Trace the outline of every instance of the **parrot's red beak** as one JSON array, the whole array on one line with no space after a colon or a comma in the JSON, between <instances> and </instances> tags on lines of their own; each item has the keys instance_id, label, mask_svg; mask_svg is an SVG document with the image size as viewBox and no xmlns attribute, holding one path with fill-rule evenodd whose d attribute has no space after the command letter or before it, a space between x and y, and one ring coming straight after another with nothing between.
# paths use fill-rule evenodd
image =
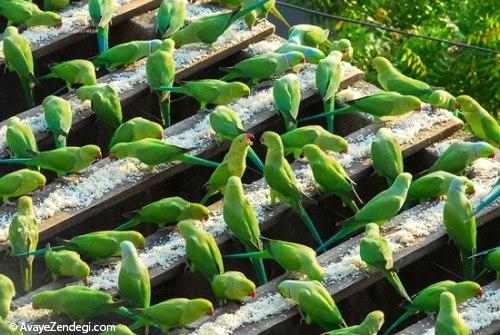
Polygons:
<instances>
[{"instance_id":1,"label":"parrot's red beak","mask_svg":"<svg viewBox=\"0 0 500 335\"><path fill-rule=\"evenodd\" d=\"M208 215L204 217L203 216L202 221L208 221L209 217Z\"/></svg>"},{"instance_id":2,"label":"parrot's red beak","mask_svg":"<svg viewBox=\"0 0 500 335\"><path fill-rule=\"evenodd\" d=\"M115 158L112 154L109 154L108 157L112 162Z\"/></svg>"},{"instance_id":3,"label":"parrot's red beak","mask_svg":"<svg viewBox=\"0 0 500 335\"><path fill-rule=\"evenodd\" d=\"M417 106L415 109L415 111L419 112L423 109L422 108L421 106Z\"/></svg>"},{"instance_id":4,"label":"parrot's red beak","mask_svg":"<svg viewBox=\"0 0 500 335\"><path fill-rule=\"evenodd\" d=\"M251 292L247 295L253 298L257 297L256 296L256 291L255 290Z\"/></svg>"},{"instance_id":5,"label":"parrot's red beak","mask_svg":"<svg viewBox=\"0 0 500 335\"><path fill-rule=\"evenodd\" d=\"M342 155L343 154L347 154L348 152L348 148L344 148L346 149L341 150Z\"/></svg>"},{"instance_id":6,"label":"parrot's red beak","mask_svg":"<svg viewBox=\"0 0 500 335\"><path fill-rule=\"evenodd\" d=\"M163 138L163 134L161 134L157 136L157 139L162 140Z\"/></svg>"},{"instance_id":7,"label":"parrot's red beak","mask_svg":"<svg viewBox=\"0 0 500 335\"><path fill-rule=\"evenodd\" d=\"M102 157L102 153L98 153L95 157L97 161L98 161L102 160L103 156Z\"/></svg>"},{"instance_id":8,"label":"parrot's red beak","mask_svg":"<svg viewBox=\"0 0 500 335\"><path fill-rule=\"evenodd\" d=\"M494 151L493 153L492 153L487 157L490 158L495 158L496 155Z\"/></svg>"},{"instance_id":9,"label":"parrot's red beak","mask_svg":"<svg viewBox=\"0 0 500 335\"><path fill-rule=\"evenodd\" d=\"M460 107L460 103L456 101L453 103L453 107L456 109L459 109Z\"/></svg>"},{"instance_id":10,"label":"parrot's red beak","mask_svg":"<svg viewBox=\"0 0 500 335\"><path fill-rule=\"evenodd\" d=\"M435 105L431 105L431 110L434 111L436 110L436 106Z\"/></svg>"},{"instance_id":11,"label":"parrot's red beak","mask_svg":"<svg viewBox=\"0 0 500 335\"><path fill-rule=\"evenodd\" d=\"M476 192L475 188L473 187L468 193L468 195L474 195Z\"/></svg>"},{"instance_id":12,"label":"parrot's red beak","mask_svg":"<svg viewBox=\"0 0 500 335\"><path fill-rule=\"evenodd\" d=\"M207 315L213 316L215 312L213 308L211 310L207 312Z\"/></svg>"},{"instance_id":13,"label":"parrot's red beak","mask_svg":"<svg viewBox=\"0 0 500 335\"><path fill-rule=\"evenodd\" d=\"M249 143L249 145L252 145L254 140L255 140L255 138L253 134L249 133L248 133L244 135L246 136L245 137Z\"/></svg>"},{"instance_id":14,"label":"parrot's red beak","mask_svg":"<svg viewBox=\"0 0 500 335\"><path fill-rule=\"evenodd\" d=\"M39 309L38 308L35 304L32 304L32 308L35 310Z\"/></svg>"},{"instance_id":15,"label":"parrot's red beak","mask_svg":"<svg viewBox=\"0 0 500 335\"><path fill-rule=\"evenodd\" d=\"M307 60L306 58L302 58L301 61L302 64L304 64L308 61Z\"/></svg>"},{"instance_id":16,"label":"parrot's red beak","mask_svg":"<svg viewBox=\"0 0 500 335\"><path fill-rule=\"evenodd\" d=\"M476 295L476 298L481 298L484 294L484 290L481 288Z\"/></svg>"},{"instance_id":17,"label":"parrot's red beak","mask_svg":"<svg viewBox=\"0 0 500 335\"><path fill-rule=\"evenodd\" d=\"M41 185L38 189L41 191L43 191L45 189L45 185Z\"/></svg>"}]
</instances>

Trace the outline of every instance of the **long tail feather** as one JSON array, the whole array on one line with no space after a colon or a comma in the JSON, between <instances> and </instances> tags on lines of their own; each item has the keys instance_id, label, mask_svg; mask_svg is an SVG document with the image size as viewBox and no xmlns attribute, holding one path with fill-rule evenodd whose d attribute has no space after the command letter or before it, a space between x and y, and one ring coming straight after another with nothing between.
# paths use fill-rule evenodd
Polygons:
<instances>
[{"instance_id":1,"label":"long tail feather","mask_svg":"<svg viewBox=\"0 0 500 335\"><path fill-rule=\"evenodd\" d=\"M246 16L247 15L254 10L261 7L270 0L260 0L249 6L235 12L232 16L229 22L231 24L235 22L239 19Z\"/></svg>"},{"instance_id":2,"label":"long tail feather","mask_svg":"<svg viewBox=\"0 0 500 335\"><path fill-rule=\"evenodd\" d=\"M97 35L99 52L102 53L108 50L109 27L110 26L104 26L106 27L97 27Z\"/></svg>"},{"instance_id":3,"label":"long tail feather","mask_svg":"<svg viewBox=\"0 0 500 335\"><path fill-rule=\"evenodd\" d=\"M327 112L325 112L314 115L304 118L298 120L299 123L303 123L304 122L313 120L329 116L330 115L336 115L345 113L350 111L350 106Z\"/></svg>"},{"instance_id":4,"label":"long tail feather","mask_svg":"<svg viewBox=\"0 0 500 335\"><path fill-rule=\"evenodd\" d=\"M33 94L33 90L32 86L31 81L21 79L22 83L23 91L24 95L28 108L32 108L35 106L34 101Z\"/></svg>"},{"instance_id":5,"label":"long tail feather","mask_svg":"<svg viewBox=\"0 0 500 335\"><path fill-rule=\"evenodd\" d=\"M170 97L167 98L163 100L162 101L160 95L158 95L159 100L159 104L160 110L163 126L168 127L171 125L171 106Z\"/></svg>"},{"instance_id":6,"label":"long tail feather","mask_svg":"<svg viewBox=\"0 0 500 335\"><path fill-rule=\"evenodd\" d=\"M20 265L23 282L25 294L31 291L32 287L32 267L30 263L29 265L27 261L22 260Z\"/></svg>"},{"instance_id":7,"label":"long tail feather","mask_svg":"<svg viewBox=\"0 0 500 335\"><path fill-rule=\"evenodd\" d=\"M47 79L57 78L56 74L52 72L51 72L47 74L37 78L38 81L46 80Z\"/></svg>"},{"instance_id":8,"label":"long tail feather","mask_svg":"<svg viewBox=\"0 0 500 335\"><path fill-rule=\"evenodd\" d=\"M463 267L464 279L467 280L472 280L475 276L475 264L476 258L471 258L470 256L476 252L474 251L471 253L465 252L461 250L460 255Z\"/></svg>"},{"instance_id":9,"label":"long tail feather","mask_svg":"<svg viewBox=\"0 0 500 335\"><path fill-rule=\"evenodd\" d=\"M313 236L313 237L317 242L320 246L318 251L324 251L323 242L313 222L300 202L299 201L295 207L294 205L294 208L299 216L305 224Z\"/></svg>"},{"instance_id":10,"label":"long tail feather","mask_svg":"<svg viewBox=\"0 0 500 335\"><path fill-rule=\"evenodd\" d=\"M383 270L382 272L387 279L400 295L408 301L411 302L411 299L399 277L395 271L387 270Z\"/></svg>"},{"instance_id":11,"label":"long tail feather","mask_svg":"<svg viewBox=\"0 0 500 335\"><path fill-rule=\"evenodd\" d=\"M181 94L185 94L185 91L183 87L179 87L165 86L161 86L156 90L163 91L168 91L174 93Z\"/></svg>"},{"instance_id":12,"label":"long tail feather","mask_svg":"<svg viewBox=\"0 0 500 335\"><path fill-rule=\"evenodd\" d=\"M235 254L223 255L223 258L233 258L237 259L250 258L272 258L268 251L266 250L262 250L264 251L256 251L243 253Z\"/></svg>"},{"instance_id":13,"label":"long tail feather","mask_svg":"<svg viewBox=\"0 0 500 335\"><path fill-rule=\"evenodd\" d=\"M205 195L200 202L200 204L206 204L206 203L214 193L213 192L209 190Z\"/></svg>"},{"instance_id":14,"label":"long tail feather","mask_svg":"<svg viewBox=\"0 0 500 335\"><path fill-rule=\"evenodd\" d=\"M394 333L393 331L401 324L405 321L410 317L418 312L413 309L409 309L397 320L385 331L383 335L389 335Z\"/></svg>"},{"instance_id":15,"label":"long tail feather","mask_svg":"<svg viewBox=\"0 0 500 335\"><path fill-rule=\"evenodd\" d=\"M137 218L132 218L132 219L128 221L114 229L116 231L125 231L130 229L131 228L136 226L142 222Z\"/></svg>"},{"instance_id":16,"label":"long tail feather","mask_svg":"<svg viewBox=\"0 0 500 335\"><path fill-rule=\"evenodd\" d=\"M24 257L34 255L34 256L39 255L44 255L48 250L48 248L43 248L45 249L41 249L29 252L21 253L14 256L19 257ZM66 249L66 246L64 245L60 246L51 247L52 252L53 251L62 250Z\"/></svg>"},{"instance_id":17,"label":"long tail feather","mask_svg":"<svg viewBox=\"0 0 500 335\"><path fill-rule=\"evenodd\" d=\"M254 163L261 173L263 173L264 169L264 165L260 158L259 157L253 149L253 148L250 147L248 151L248 156L250 160Z\"/></svg>"},{"instance_id":18,"label":"long tail feather","mask_svg":"<svg viewBox=\"0 0 500 335\"><path fill-rule=\"evenodd\" d=\"M250 258L251 262L255 270L260 285L267 284L268 280L263 260L262 258Z\"/></svg>"},{"instance_id":19,"label":"long tail feather","mask_svg":"<svg viewBox=\"0 0 500 335\"><path fill-rule=\"evenodd\" d=\"M277 19L289 28L291 27L289 23L288 22L277 9L275 6L269 12Z\"/></svg>"},{"instance_id":20,"label":"long tail feather","mask_svg":"<svg viewBox=\"0 0 500 335\"><path fill-rule=\"evenodd\" d=\"M238 71L236 70L233 72L231 72L220 78L219 80L224 81L230 81L239 78L240 75ZM220 70L224 70L223 68Z\"/></svg>"},{"instance_id":21,"label":"long tail feather","mask_svg":"<svg viewBox=\"0 0 500 335\"><path fill-rule=\"evenodd\" d=\"M216 168L217 167L221 164L220 163L204 159L194 156L186 154L184 154L181 159L181 160L185 162L194 164L199 165Z\"/></svg>"},{"instance_id":22,"label":"long tail feather","mask_svg":"<svg viewBox=\"0 0 500 335\"><path fill-rule=\"evenodd\" d=\"M474 254L471 256L469 257L471 258L480 256L485 255L492 251L500 248L500 245L497 246L489 249L488 249L478 253Z\"/></svg>"},{"instance_id":23,"label":"long tail feather","mask_svg":"<svg viewBox=\"0 0 500 335\"><path fill-rule=\"evenodd\" d=\"M364 227L364 224L352 224L345 226L342 228L334 235L324 243L320 246L321 247L315 250L318 252L324 250L335 243L343 238L348 236L355 232L359 231L360 230Z\"/></svg>"},{"instance_id":24,"label":"long tail feather","mask_svg":"<svg viewBox=\"0 0 500 335\"><path fill-rule=\"evenodd\" d=\"M0 164L21 164L25 165L29 164L32 159L30 158L20 158L18 159L2 159L0 160Z\"/></svg>"},{"instance_id":25,"label":"long tail feather","mask_svg":"<svg viewBox=\"0 0 500 335\"><path fill-rule=\"evenodd\" d=\"M477 215L480 211L495 201L500 195L500 186L496 185L494 189L476 206L472 215L473 216Z\"/></svg>"},{"instance_id":26,"label":"long tail feather","mask_svg":"<svg viewBox=\"0 0 500 335\"><path fill-rule=\"evenodd\" d=\"M324 112L327 113L332 113L332 114L326 116L327 125L327 129L330 133L334 133L334 118L336 116L331 112L334 112L334 100L333 98L329 100L324 102Z\"/></svg>"}]
</instances>

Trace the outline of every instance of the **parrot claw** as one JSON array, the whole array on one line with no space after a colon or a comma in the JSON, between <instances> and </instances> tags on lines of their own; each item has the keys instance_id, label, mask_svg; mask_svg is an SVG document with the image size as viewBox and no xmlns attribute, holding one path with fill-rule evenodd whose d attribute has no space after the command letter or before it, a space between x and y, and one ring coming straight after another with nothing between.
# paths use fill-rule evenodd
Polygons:
<instances>
[{"instance_id":1,"label":"parrot claw","mask_svg":"<svg viewBox=\"0 0 500 335\"><path fill-rule=\"evenodd\" d=\"M15 206L15 203L11 201L7 200L5 201L4 202L2 206L6 206L4 205L11 206Z\"/></svg>"}]
</instances>

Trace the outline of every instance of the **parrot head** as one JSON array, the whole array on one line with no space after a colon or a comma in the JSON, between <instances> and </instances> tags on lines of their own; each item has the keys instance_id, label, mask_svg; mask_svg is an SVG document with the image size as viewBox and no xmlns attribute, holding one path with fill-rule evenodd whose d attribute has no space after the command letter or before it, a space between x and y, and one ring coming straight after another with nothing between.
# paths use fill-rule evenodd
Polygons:
<instances>
[{"instance_id":1,"label":"parrot head","mask_svg":"<svg viewBox=\"0 0 500 335\"><path fill-rule=\"evenodd\" d=\"M244 133L246 134L241 134L234 139L232 143L231 147L235 148L239 148L243 149L253 145L253 141L255 140L254 135L250 133Z\"/></svg>"},{"instance_id":2,"label":"parrot head","mask_svg":"<svg viewBox=\"0 0 500 335\"><path fill-rule=\"evenodd\" d=\"M159 47L161 49L159 50L173 52L175 48L175 42L173 39L169 38L163 41Z\"/></svg>"},{"instance_id":3,"label":"parrot head","mask_svg":"<svg viewBox=\"0 0 500 335\"><path fill-rule=\"evenodd\" d=\"M18 172L23 172L29 176L29 181L33 187L33 189L37 188L42 191L45 187L46 181L46 177L42 174L40 172L27 169L23 169Z\"/></svg>"},{"instance_id":4,"label":"parrot head","mask_svg":"<svg viewBox=\"0 0 500 335\"><path fill-rule=\"evenodd\" d=\"M365 318L363 322L365 324L376 325L375 329L380 330L380 329L383 324L385 320L384 313L379 310L375 310L377 311L370 312Z\"/></svg>"},{"instance_id":5,"label":"parrot head","mask_svg":"<svg viewBox=\"0 0 500 335\"><path fill-rule=\"evenodd\" d=\"M407 95L401 97L403 105L405 110L407 110L412 111L410 110L420 111L422 110L421 106L422 102L420 99L414 96Z\"/></svg>"},{"instance_id":6,"label":"parrot head","mask_svg":"<svg viewBox=\"0 0 500 335\"><path fill-rule=\"evenodd\" d=\"M409 173L405 173L407 172L403 173L402 173L397 176L394 182L394 185L398 185L400 186L404 185L407 189L411 183L412 179L412 175Z\"/></svg>"},{"instance_id":7,"label":"parrot head","mask_svg":"<svg viewBox=\"0 0 500 335\"><path fill-rule=\"evenodd\" d=\"M469 179L466 177L459 177L461 178L465 188L465 193L469 195L474 195L476 192L474 182Z\"/></svg>"},{"instance_id":8,"label":"parrot head","mask_svg":"<svg viewBox=\"0 0 500 335\"><path fill-rule=\"evenodd\" d=\"M48 11L43 12L37 13L37 15L33 15L30 21L31 21L33 25L41 25L49 27L53 27L60 28L62 25L62 19L60 15L54 12Z\"/></svg>"},{"instance_id":9,"label":"parrot head","mask_svg":"<svg viewBox=\"0 0 500 335\"><path fill-rule=\"evenodd\" d=\"M15 116L8 118L7 125L9 127L13 127L21 124L21 119L19 117ZM12 28L10 27L9 27L7 28Z\"/></svg>"},{"instance_id":10,"label":"parrot head","mask_svg":"<svg viewBox=\"0 0 500 335\"><path fill-rule=\"evenodd\" d=\"M154 39L152 40L150 40L149 43L150 53L153 53L157 51L158 49L162 48L162 50L164 50L163 45L166 44L167 44L167 49L165 50L172 50L173 52L173 47L170 43L162 41L163 40ZM175 44L176 43L171 40L173 43L174 46Z\"/></svg>"},{"instance_id":11,"label":"parrot head","mask_svg":"<svg viewBox=\"0 0 500 335\"><path fill-rule=\"evenodd\" d=\"M477 107L480 106L473 98L467 95L461 95L455 99L454 106L455 109L460 109L468 111L473 110Z\"/></svg>"},{"instance_id":12,"label":"parrot head","mask_svg":"<svg viewBox=\"0 0 500 335\"><path fill-rule=\"evenodd\" d=\"M196 228L194 224L194 221L192 220L186 219L188 220L183 220L178 223L177 226L178 229L182 237L185 239L187 238L194 233Z\"/></svg>"},{"instance_id":13,"label":"parrot head","mask_svg":"<svg viewBox=\"0 0 500 335\"><path fill-rule=\"evenodd\" d=\"M332 58L339 62L340 62L343 57L343 53L342 52L337 50L334 50L329 53L328 58Z\"/></svg>"},{"instance_id":14,"label":"parrot head","mask_svg":"<svg viewBox=\"0 0 500 335\"><path fill-rule=\"evenodd\" d=\"M115 144L109 151L108 157L110 160L121 159L129 156L129 150L130 146L129 143L125 142Z\"/></svg>"},{"instance_id":15,"label":"parrot head","mask_svg":"<svg viewBox=\"0 0 500 335\"><path fill-rule=\"evenodd\" d=\"M137 251L133 243L129 241L122 241L120 244L121 255L122 259L123 259L129 256L137 256Z\"/></svg>"},{"instance_id":16,"label":"parrot head","mask_svg":"<svg viewBox=\"0 0 500 335\"><path fill-rule=\"evenodd\" d=\"M478 143L474 143L474 152L476 157L479 158L495 158L496 153L494 152L496 151L495 147L485 142L476 142Z\"/></svg>"},{"instance_id":17,"label":"parrot head","mask_svg":"<svg viewBox=\"0 0 500 335\"><path fill-rule=\"evenodd\" d=\"M314 64L318 64L319 61L325 58L325 54L320 50L312 47L306 47L308 48L304 49L303 53L308 63Z\"/></svg>"},{"instance_id":18,"label":"parrot head","mask_svg":"<svg viewBox=\"0 0 500 335\"><path fill-rule=\"evenodd\" d=\"M440 305L441 307L448 306L454 306L456 305L455 296L450 292L442 292L440 296Z\"/></svg>"},{"instance_id":19,"label":"parrot head","mask_svg":"<svg viewBox=\"0 0 500 335\"><path fill-rule=\"evenodd\" d=\"M210 211L208 208L201 204L197 203L190 203L188 207L184 210L181 216L181 220L190 219L197 220L201 220L205 221L208 220Z\"/></svg>"},{"instance_id":20,"label":"parrot head","mask_svg":"<svg viewBox=\"0 0 500 335\"><path fill-rule=\"evenodd\" d=\"M349 50L352 46L350 40L348 39L340 39L340 40L332 42L332 46L331 50L338 50L345 54L345 53L349 52Z\"/></svg>"},{"instance_id":21,"label":"parrot head","mask_svg":"<svg viewBox=\"0 0 500 335\"><path fill-rule=\"evenodd\" d=\"M256 296L256 287L254 283L246 277L243 273L236 271L228 271L224 273L219 275L218 275L213 279L212 284L215 289L220 288L223 295L229 295L241 298L242 299L248 296L252 298Z\"/></svg>"},{"instance_id":22,"label":"parrot head","mask_svg":"<svg viewBox=\"0 0 500 335\"><path fill-rule=\"evenodd\" d=\"M83 160L89 162L98 161L102 159L103 157L101 151L99 147L95 145L87 145L80 148L80 155Z\"/></svg>"},{"instance_id":23,"label":"parrot head","mask_svg":"<svg viewBox=\"0 0 500 335\"><path fill-rule=\"evenodd\" d=\"M392 64L385 58L380 56L376 56L372 61L372 65L376 70L379 73L393 68Z\"/></svg>"},{"instance_id":24,"label":"parrot head","mask_svg":"<svg viewBox=\"0 0 500 335\"><path fill-rule=\"evenodd\" d=\"M90 274L90 268L87 263L83 262L85 261L80 261L78 262L74 262L72 266L74 267L76 277L82 280L83 280L86 284Z\"/></svg>"},{"instance_id":25,"label":"parrot head","mask_svg":"<svg viewBox=\"0 0 500 335\"><path fill-rule=\"evenodd\" d=\"M136 249L141 249L145 247L146 241L146 240L142 234L136 231L115 231L112 233L118 233L118 235L122 235L123 238L120 240L125 241L129 241L134 245Z\"/></svg>"},{"instance_id":26,"label":"parrot head","mask_svg":"<svg viewBox=\"0 0 500 335\"><path fill-rule=\"evenodd\" d=\"M33 212L33 208L32 201L31 197L27 196L23 196L19 198L18 205L18 209L20 212L32 214Z\"/></svg>"},{"instance_id":27,"label":"parrot head","mask_svg":"<svg viewBox=\"0 0 500 335\"><path fill-rule=\"evenodd\" d=\"M294 67L302 63L305 63L307 60L303 53L301 52L296 51L286 52L286 56L288 63L289 67L293 68Z\"/></svg>"},{"instance_id":28,"label":"parrot head","mask_svg":"<svg viewBox=\"0 0 500 335\"><path fill-rule=\"evenodd\" d=\"M278 289L281 295L285 298L292 298L292 295L291 290L296 286L302 282L295 280L285 280L279 284Z\"/></svg>"},{"instance_id":29,"label":"parrot head","mask_svg":"<svg viewBox=\"0 0 500 335\"><path fill-rule=\"evenodd\" d=\"M241 82L230 82L232 83L227 83L231 88L231 93L235 96L240 96L240 97L244 96L248 96L250 93L250 88L245 84Z\"/></svg>"},{"instance_id":30,"label":"parrot head","mask_svg":"<svg viewBox=\"0 0 500 335\"><path fill-rule=\"evenodd\" d=\"M18 31L17 27L13 26L9 26L7 27L6 27L3 34L4 38L6 38L18 35Z\"/></svg>"},{"instance_id":31,"label":"parrot head","mask_svg":"<svg viewBox=\"0 0 500 335\"><path fill-rule=\"evenodd\" d=\"M200 315L201 316L206 315L213 316L214 314L214 309L212 304L209 300L198 298L200 299L193 299L188 302L189 306L189 311L194 314Z\"/></svg>"},{"instance_id":32,"label":"parrot head","mask_svg":"<svg viewBox=\"0 0 500 335\"><path fill-rule=\"evenodd\" d=\"M311 162L322 157L322 152L320 148L317 145L313 144L308 144L304 146L302 150L303 153L310 162Z\"/></svg>"},{"instance_id":33,"label":"parrot head","mask_svg":"<svg viewBox=\"0 0 500 335\"><path fill-rule=\"evenodd\" d=\"M379 225L378 225L375 223L368 223L365 227L365 234L368 235L375 236L379 236Z\"/></svg>"},{"instance_id":34,"label":"parrot head","mask_svg":"<svg viewBox=\"0 0 500 335\"><path fill-rule=\"evenodd\" d=\"M41 309L52 309L54 305L56 305L57 301L56 296L57 291L43 291L33 296L31 300L32 302L32 307L34 310Z\"/></svg>"},{"instance_id":35,"label":"parrot head","mask_svg":"<svg viewBox=\"0 0 500 335\"><path fill-rule=\"evenodd\" d=\"M484 295L484 291L478 283L470 281L464 281L454 284L449 290L455 297L458 304L462 303L471 298L475 297L480 299Z\"/></svg>"},{"instance_id":36,"label":"parrot head","mask_svg":"<svg viewBox=\"0 0 500 335\"><path fill-rule=\"evenodd\" d=\"M262 134L262 135L260 139L260 142L267 147L268 147L269 150L278 149L280 148L283 149L283 145L280 136L276 133L271 131L267 131Z\"/></svg>"}]
</instances>

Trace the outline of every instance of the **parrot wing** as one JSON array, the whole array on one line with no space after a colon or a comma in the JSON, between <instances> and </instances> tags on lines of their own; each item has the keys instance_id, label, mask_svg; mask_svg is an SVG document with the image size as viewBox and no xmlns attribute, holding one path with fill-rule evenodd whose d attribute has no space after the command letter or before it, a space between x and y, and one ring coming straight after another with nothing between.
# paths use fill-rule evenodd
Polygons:
<instances>
[{"instance_id":1,"label":"parrot wing","mask_svg":"<svg viewBox=\"0 0 500 335\"><path fill-rule=\"evenodd\" d=\"M14 174L7 174L1 178L0 187L0 194L4 195L13 194L14 194L20 191L21 187L22 187L23 179L20 175Z\"/></svg>"},{"instance_id":2,"label":"parrot wing","mask_svg":"<svg viewBox=\"0 0 500 335\"><path fill-rule=\"evenodd\" d=\"M403 199L399 196L395 195L390 192L385 191L370 200L360 211L355 217L357 222L370 222L385 221L393 217L399 210L402 204Z\"/></svg>"},{"instance_id":3,"label":"parrot wing","mask_svg":"<svg viewBox=\"0 0 500 335\"><path fill-rule=\"evenodd\" d=\"M496 121L492 118L483 117L482 119L481 117L481 123L482 127L484 130L485 136L488 138L483 139L493 142L497 147L497 149L500 145L500 127Z\"/></svg>"},{"instance_id":4,"label":"parrot wing","mask_svg":"<svg viewBox=\"0 0 500 335\"><path fill-rule=\"evenodd\" d=\"M220 88L216 85L208 85L205 83L200 85L196 83L192 83L185 86L186 91L192 96L201 102L205 102L209 103L215 100L220 94Z\"/></svg>"},{"instance_id":5,"label":"parrot wing","mask_svg":"<svg viewBox=\"0 0 500 335\"><path fill-rule=\"evenodd\" d=\"M224 273L224 266L221 254L216 241L211 235L207 235L208 241L208 245L210 254L216 263L220 274Z\"/></svg>"},{"instance_id":6,"label":"parrot wing","mask_svg":"<svg viewBox=\"0 0 500 335\"><path fill-rule=\"evenodd\" d=\"M387 87L387 90L391 91L395 91L404 94L416 93L416 90L421 91L422 94L426 91L431 92L430 86L425 83L403 75L398 73L396 76L392 76L388 79L386 83Z\"/></svg>"},{"instance_id":7,"label":"parrot wing","mask_svg":"<svg viewBox=\"0 0 500 335\"><path fill-rule=\"evenodd\" d=\"M265 78L275 73L279 63L277 59L268 55L262 55L262 56L249 59L238 64L235 67L239 69L242 73L247 74L251 74L255 78Z\"/></svg>"},{"instance_id":8,"label":"parrot wing","mask_svg":"<svg viewBox=\"0 0 500 335\"><path fill-rule=\"evenodd\" d=\"M79 160L76 155L80 155L77 153L72 153L65 150L54 150L52 151L46 153L48 154L40 153L36 158L35 156L34 161L42 167L49 169L54 169L54 170L67 172L71 171L76 167L79 162Z\"/></svg>"},{"instance_id":9,"label":"parrot wing","mask_svg":"<svg viewBox=\"0 0 500 335\"><path fill-rule=\"evenodd\" d=\"M284 134L281 137L284 145L286 149L293 148L298 148L302 149L303 146L307 144L311 144L315 142L318 137L318 133L315 129L307 127L303 127Z\"/></svg>"},{"instance_id":10,"label":"parrot wing","mask_svg":"<svg viewBox=\"0 0 500 335\"><path fill-rule=\"evenodd\" d=\"M379 269L384 269L388 270L392 269L393 265L393 261L392 252L389 246L387 241L382 237L363 237L360 243L360 251L361 259L366 263L371 266L375 267Z\"/></svg>"}]
</instances>

